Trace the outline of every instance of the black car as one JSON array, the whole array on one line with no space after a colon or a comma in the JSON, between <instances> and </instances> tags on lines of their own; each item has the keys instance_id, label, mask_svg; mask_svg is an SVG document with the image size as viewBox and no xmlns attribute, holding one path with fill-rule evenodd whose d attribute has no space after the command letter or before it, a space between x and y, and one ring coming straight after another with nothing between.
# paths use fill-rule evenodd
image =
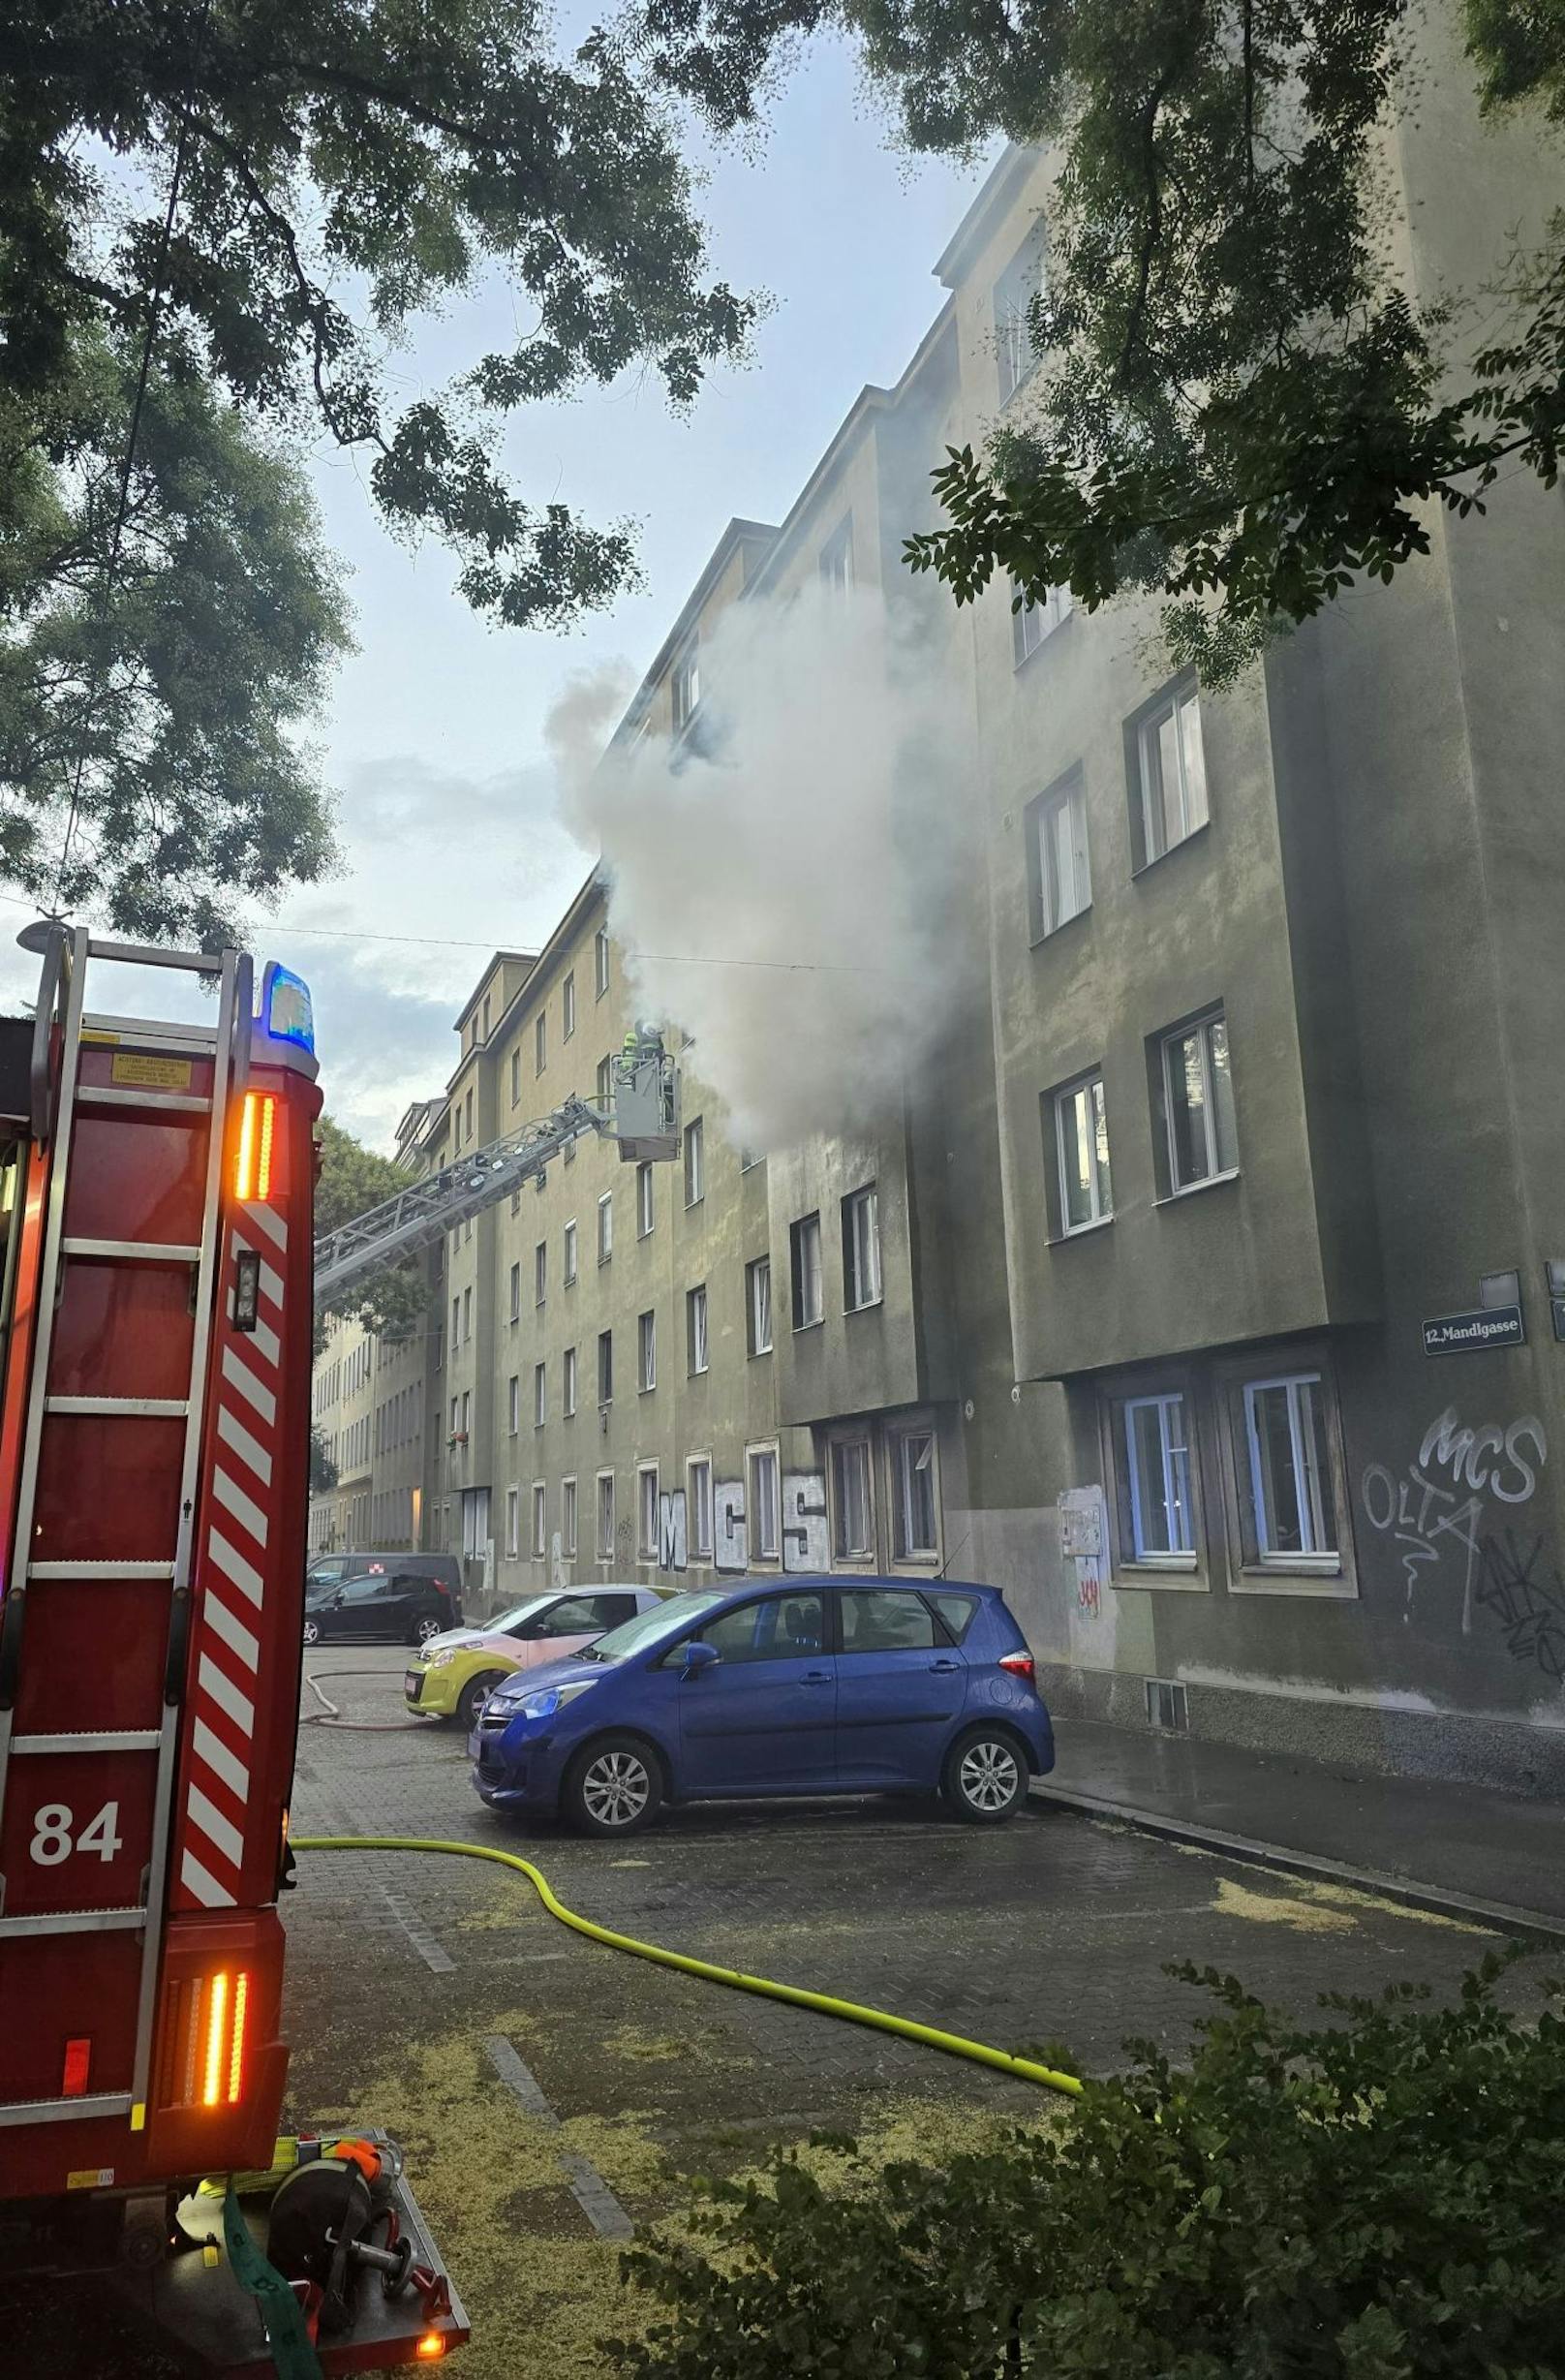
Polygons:
<instances>
[{"instance_id":1,"label":"black car","mask_svg":"<svg viewBox=\"0 0 1565 2380\"><path fill-rule=\"evenodd\" d=\"M370 1552L318 1557L306 1571L303 1636L306 1646L328 1640L357 1639L414 1644L462 1623L461 1568L455 1557L441 1554Z\"/></svg>"}]
</instances>

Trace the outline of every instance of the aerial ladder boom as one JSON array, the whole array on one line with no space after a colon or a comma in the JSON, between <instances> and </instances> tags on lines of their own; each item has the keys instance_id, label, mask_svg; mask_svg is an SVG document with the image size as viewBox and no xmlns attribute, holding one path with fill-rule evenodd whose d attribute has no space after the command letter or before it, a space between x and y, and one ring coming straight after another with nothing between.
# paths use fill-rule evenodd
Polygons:
<instances>
[{"instance_id":1,"label":"aerial ladder boom","mask_svg":"<svg viewBox=\"0 0 1565 2380\"><path fill-rule=\"evenodd\" d=\"M680 1127L678 1067L658 1032L640 1027L613 1062L611 1099L601 1107L573 1095L547 1115L471 1152L317 1240L315 1247L315 1299L318 1310L335 1303L384 1268L439 1244L445 1235L530 1181L541 1181L550 1160L589 1132L616 1140L624 1161L667 1160L678 1154Z\"/></svg>"}]
</instances>

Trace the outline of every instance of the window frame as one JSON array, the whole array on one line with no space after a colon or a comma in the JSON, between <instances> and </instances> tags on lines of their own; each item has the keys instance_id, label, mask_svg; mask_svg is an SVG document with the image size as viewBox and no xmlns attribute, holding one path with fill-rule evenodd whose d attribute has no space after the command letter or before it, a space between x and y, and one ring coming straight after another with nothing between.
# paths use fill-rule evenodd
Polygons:
<instances>
[{"instance_id":1,"label":"window frame","mask_svg":"<svg viewBox=\"0 0 1565 2380\"><path fill-rule=\"evenodd\" d=\"M535 1480L532 1484L532 1561L541 1561L547 1559L546 1481Z\"/></svg>"},{"instance_id":2,"label":"window frame","mask_svg":"<svg viewBox=\"0 0 1565 2380\"><path fill-rule=\"evenodd\" d=\"M597 1553L596 1558L599 1563L612 1565L615 1560L615 1538L617 1524L617 1509L616 1471L611 1468L603 1468L595 1473L595 1523ZM604 1543L605 1484L607 1488L606 1512L608 1527L606 1547Z\"/></svg>"},{"instance_id":3,"label":"window frame","mask_svg":"<svg viewBox=\"0 0 1565 2380\"><path fill-rule=\"evenodd\" d=\"M578 1225L575 1217L566 1221L563 1233L563 1285L568 1287L575 1284L578 1277Z\"/></svg>"},{"instance_id":4,"label":"window frame","mask_svg":"<svg viewBox=\"0 0 1565 2380\"><path fill-rule=\"evenodd\" d=\"M855 582L854 567L853 515L850 510L821 546L817 563L817 573L820 583L833 595L845 598L852 594Z\"/></svg>"},{"instance_id":5,"label":"window frame","mask_svg":"<svg viewBox=\"0 0 1565 2380\"><path fill-rule=\"evenodd\" d=\"M844 1269L844 1314L853 1314L879 1307L883 1302L883 1278L877 1181L874 1180L843 1195L841 1210ZM865 1244L869 1274L874 1283L869 1294L854 1294L861 1290L858 1218L867 1214L870 1225Z\"/></svg>"},{"instance_id":6,"label":"window frame","mask_svg":"<svg viewBox=\"0 0 1565 2380\"><path fill-rule=\"evenodd\" d=\"M750 1566L781 1567L782 1551L782 1480L779 1441L775 1439L748 1444L745 1452L746 1513ZM770 1461L774 1493L770 1515L775 1524L774 1541L769 1549L760 1543L761 1501L756 1491L757 1466Z\"/></svg>"},{"instance_id":7,"label":"window frame","mask_svg":"<svg viewBox=\"0 0 1565 2380\"><path fill-rule=\"evenodd\" d=\"M660 1549L658 1540L660 1515L660 1467L656 1460L638 1462L636 1468L637 1492L637 1564L657 1566ZM643 1526L647 1516L646 1484L651 1481L651 1521L650 1539Z\"/></svg>"},{"instance_id":8,"label":"window frame","mask_svg":"<svg viewBox=\"0 0 1565 2380\"><path fill-rule=\"evenodd\" d=\"M639 1160L636 1166L635 1186L638 1240L644 1240L654 1233L656 1222L656 1200L653 1164L652 1160Z\"/></svg>"},{"instance_id":9,"label":"window frame","mask_svg":"<svg viewBox=\"0 0 1565 2380\"><path fill-rule=\"evenodd\" d=\"M700 640L698 631L686 637L671 665L669 674L671 733L676 740L688 733L699 713L702 699L700 678Z\"/></svg>"},{"instance_id":10,"label":"window frame","mask_svg":"<svg viewBox=\"0 0 1565 2380\"><path fill-rule=\"evenodd\" d=\"M875 1573L877 1565L879 1519L876 1495L875 1433L871 1427L832 1430L827 1437L826 1478L830 1564L833 1571ZM844 1453L848 1448L862 1449L862 1475L864 1487L868 1542L863 1549L845 1548L841 1541L844 1505L839 1484L839 1468Z\"/></svg>"},{"instance_id":11,"label":"window frame","mask_svg":"<svg viewBox=\"0 0 1565 2380\"><path fill-rule=\"evenodd\" d=\"M1211 1540L1204 1466L1204 1417L1193 1373L1187 1367L1160 1367L1155 1370L1118 1375L1101 1385L1098 1417L1111 1541L1112 1564L1116 1583L1175 1591L1211 1592ZM1126 1419L1127 1409L1135 1405L1179 1397L1184 1404L1193 1552L1143 1555L1136 1550L1134 1507Z\"/></svg>"},{"instance_id":12,"label":"window frame","mask_svg":"<svg viewBox=\"0 0 1565 2380\"><path fill-rule=\"evenodd\" d=\"M598 1200L597 1260L599 1266L609 1263L613 1255L613 1191L604 1191Z\"/></svg>"},{"instance_id":13,"label":"window frame","mask_svg":"<svg viewBox=\"0 0 1565 2380\"><path fill-rule=\"evenodd\" d=\"M1242 1171L1232 1052L1225 1003L1218 1002L1157 1035L1156 1080L1162 1110L1162 1160L1168 1198L1174 1200L1237 1178ZM1233 1105L1233 1161L1225 1166L1213 1163L1208 1171L1187 1181L1181 1181L1175 1128L1175 1098L1170 1055L1174 1048L1199 1035L1204 1140L1209 1159L1219 1156L1210 1035L1215 1026L1222 1027L1226 1052L1230 1098Z\"/></svg>"},{"instance_id":14,"label":"window frame","mask_svg":"<svg viewBox=\"0 0 1565 2380\"><path fill-rule=\"evenodd\" d=\"M576 1027L575 976L573 969L567 972L562 981L561 993L562 1012L562 1045L573 1036Z\"/></svg>"},{"instance_id":15,"label":"window frame","mask_svg":"<svg viewBox=\"0 0 1565 2380\"><path fill-rule=\"evenodd\" d=\"M683 1134L683 1174L686 1210L703 1202L705 1194L703 1117L697 1116L685 1125Z\"/></svg>"},{"instance_id":16,"label":"window frame","mask_svg":"<svg viewBox=\"0 0 1565 2380\"><path fill-rule=\"evenodd\" d=\"M506 1489L506 1559L517 1561L521 1557L520 1532L520 1492L517 1486L512 1485Z\"/></svg>"},{"instance_id":17,"label":"window frame","mask_svg":"<svg viewBox=\"0 0 1565 2380\"><path fill-rule=\"evenodd\" d=\"M520 1396L520 1374L508 1375L507 1390L507 1435L513 1438L519 1437Z\"/></svg>"},{"instance_id":18,"label":"window frame","mask_svg":"<svg viewBox=\"0 0 1565 2380\"><path fill-rule=\"evenodd\" d=\"M1089 1131L1088 1141L1091 1177L1090 1185L1091 1212L1087 1221L1070 1221L1070 1184L1067 1172L1064 1125L1066 1103L1096 1087L1102 1095L1101 1102L1104 1138L1108 1139L1106 1087L1101 1064L1084 1071L1046 1095L1046 1112L1053 1143L1055 1194L1058 1204L1057 1227L1053 1235L1058 1240L1081 1237L1114 1221L1112 1146L1108 1158L1109 1191L1107 1204L1103 1204L1101 1189L1102 1162L1098 1154L1095 1130Z\"/></svg>"},{"instance_id":19,"label":"window frame","mask_svg":"<svg viewBox=\"0 0 1565 2380\"><path fill-rule=\"evenodd\" d=\"M657 1385L657 1346L656 1328L657 1311L655 1307L637 1312L637 1388L640 1395L654 1393Z\"/></svg>"},{"instance_id":20,"label":"window frame","mask_svg":"<svg viewBox=\"0 0 1565 2380\"><path fill-rule=\"evenodd\" d=\"M563 1557L574 1560L577 1555L578 1510L577 1482L575 1474L566 1474L561 1479L561 1525Z\"/></svg>"},{"instance_id":21,"label":"window frame","mask_svg":"<svg viewBox=\"0 0 1565 2380\"><path fill-rule=\"evenodd\" d=\"M1043 598L1029 603L1024 597L1020 581L1013 574L1008 578L1011 605L1013 673L1021 670L1036 652L1041 649L1075 612L1073 590L1067 585L1049 585Z\"/></svg>"},{"instance_id":22,"label":"window frame","mask_svg":"<svg viewBox=\"0 0 1565 2380\"><path fill-rule=\"evenodd\" d=\"M542 1308L546 1302L547 1292L547 1256L548 1243L546 1237L535 1244L535 1308Z\"/></svg>"},{"instance_id":23,"label":"window frame","mask_svg":"<svg viewBox=\"0 0 1565 2380\"><path fill-rule=\"evenodd\" d=\"M1035 948L1091 911L1093 904L1089 843L1084 771L1078 763L1044 788L1026 807L1024 818L1029 912L1029 945ZM1071 819L1073 891L1081 890L1080 905L1066 912L1059 910L1058 885L1053 905L1050 894L1050 862L1046 859L1043 830L1047 821L1063 808Z\"/></svg>"},{"instance_id":24,"label":"window frame","mask_svg":"<svg viewBox=\"0 0 1565 2380\"><path fill-rule=\"evenodd\" d=\"M1206 758L1199 681L1187 675L1171 683L1127 722L1126 734L1131 784L1132 877L1138 879L1211 825L1211 789ZM1169 810L1157 742L1159 728L1171 717L1175 723L1175 745L1178 760L1181 832L1168 836ZM1186 712L1193 713L1201 757L1200 817L1192 817L1183 719ZM1158 835L1166 839L1154 841L1150 753L1155 757Z\"/></svg>"},{"instance_id":25,"label":"window frame","mask_svg":"<svg viewBox=\"0 0 1565 2380\"><path fill-rule=\"evenodd\" d=\"M509 1089L510 1104L514 1107L520 1103L521 1091L520 1084L521 1052L519 1044L510 1052L509 1072Z\"/></svg>"},{"instance_id":26,"label":"window frame","mask_svg":"<svg viewBox=\"0 0 1565 2380\"><path fill-rule=\"evenodd\" d=\"M595 980L595 999L599 1000L605 997L610 987L610 966L609 934L605 925L595 931L594 951Z\"/></svg>"},{"instance_id":27,"label":"window frame","mask_svg":"<svg viewBox=\"0 0 1565 2380\"><path fill-rule=\"evenodd\" d=\"M613 1364L613 1328L609 1326L598 1333L597 1383L598 1410L605 1412L612 1404L614 1394Z\"/></svg>"},{"instance_id":28,"label":"window frame","mask_svg":"<svg viewBox=\"0 0 1565 2380\"><path fill-rule=\"evenodd\" d=\"M708 1285L704 1281L688 1288L686 1294L688 1377L705 1376L710 1368L710 1322Z\"/></svg>"},{"instance_id":29,"label":"window frame","mask_svg":"<svg viewBox=\"0 0 1565 2380\"><path fill-rule=\"evenodd\" d=\"M687 1556L690 1562L710 1566L714 1561L715 1538L714 1468L711 1452L705 1452L688 1457L686 1465L687 1529ZM703 1538L700 1528L701 1502L695 1487L695 1476L701 1472L705 1473L705 1533Z\"/></svg>"},{"instance_id":30,"label":"window frame","mask_svg":"<svg viewBox=\"0 0 1565 2380\"><path fill-rule=\"evenodd\" d=\"M1329 1347L1320 1341L1251 1350L1246 1356L1225 1359L1212 1366L1212 1381L1219 1418L1228 1552L1228 1590L1238 1595L1279 1595L1331 1600L1357 1600L1359 1592L1348 1467L1337 1386ZM1335 1504L1338 1544L1335 1556L1261 1555L1256 1522L1245 1391L1309 1376L1320 1382L1325 1448Z\"/></svg>"},{"instance_id":31,"label":"window frame","mask_svg":"<svg viewBox=\"0 0 1565 2380\"><path fill-rule=\"evenodd\" d=\"M798 1217L789 1226L790 1255L790 1288L792 1328L795 1334L820 1326L825 1315L823 1247L819 1209ZM813 1230L815 1254L814 1277L816 1311L806 1314L802 1291L806 1276L801 1264L801 1253L805 1244L804 1235Z\"/></svg>"},{"instance_id":32,"label":"window frame","mask_svg":"<svg viewBox=\"0 0 1565 2380\"><path fill-rule=\"evenodd\" d=\"M933 1415L913 1415L886 1423L884 1431L888 1520L890 1525L891 1570L901 1573L938 1575L943 1560L943 1539L939 1435ZM916 1438L927 1438L930 1443L929 1468L935 1542L930 1549L901 1548L903 1503L901 1456L904 1445Z\"/></svg>"},{"instance_id":33,"label":"window frame","mask_svg":"<svg viewBox=\"0 0 1565 2380\"><path fill-rule=\"evenodd\" d=\"M534 1365L534 1426L536 1430L545 1428L547 1419L547 1361L539 1360Z\"/></svg>"},{"instance_id":34,"label":"window frame","mask_svg":"<svg viewBox=\"0 0 1565 2380\"><path fill-rule=\"evenodd\" d=\"M575 1418L578 1400L578 1355L577 1346L573 1344L562 1350L562 1419Z\"/></svg>"},{"instance_id":35,"label":"window frame","mask_svg":"<svg viewBox=\"0 0 1565 2380\"><path fill-rule=\"evenodd\" d=\"M772 1264L769 1251L746 1262L747 1353L749 1357L761 1357L772 1353L775 1345L775 1325L772 1289ZM763 1344L760 1339L757 1291L763 1273L765 1281L766 1338Z\"/></svg>"},{"instance_id":36,"label":"window frame","mask_svg":"<svg viewBox=\"0 0 1565 2380\"><path fill-rule=\"evenodd\" d=\"M1002 411L1031 379L1042 358L1032 341L1028 321L1031 305L1046 288L1044 226L1035 220L992 286L990 307L999 404ZM1014 299L1017 291L1026 293L1019 307ZM1025 341L1025 351L1019 344L1018 332Z\"/></svg>"}]
</instances>

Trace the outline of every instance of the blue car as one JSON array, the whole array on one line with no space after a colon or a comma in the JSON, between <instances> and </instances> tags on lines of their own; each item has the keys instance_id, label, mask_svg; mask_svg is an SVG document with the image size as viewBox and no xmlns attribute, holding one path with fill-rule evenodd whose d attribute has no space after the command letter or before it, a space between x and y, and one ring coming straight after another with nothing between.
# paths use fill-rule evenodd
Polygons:
<instances>
[{"instance_id":1,"label":"blue car","mask_svg":"<svg viewBox=\"0 0 1565 2380\"><path fill-rule=\"evenodd\" d=\"M666 1801L939 1791L953 1814L977 1825L1002 1821L1024 1803L1029 1774L1046 1774L1055 1763L1051 1721L1035 1687L1033 1659L997 1589L941 1581L796 1577L745 1581L729 1591L687 1592L614 1628L584 1651L501 1684L485 1702L470 1744L474 1784L486 1805L503 1811L561 1812L585 1834L626 1836L649 1825Z\"/></svg>"}]
</instances>

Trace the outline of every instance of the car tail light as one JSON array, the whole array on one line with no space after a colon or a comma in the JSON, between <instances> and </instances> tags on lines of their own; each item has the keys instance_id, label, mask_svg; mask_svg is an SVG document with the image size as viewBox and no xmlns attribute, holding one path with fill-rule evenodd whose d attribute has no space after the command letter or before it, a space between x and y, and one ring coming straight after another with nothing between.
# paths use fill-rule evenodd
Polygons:
<instances>
[{"instance_id":1,"label":"car tail light","mask_svg":"<svg viewBox=\"0 0 1565 2380\"><path fill-rule=\"evenodd\" d=\"M223 1972L172 1985L168 2007L163 2057L161 2104L167 2107L214 2107L238 2104L243 2086L250 1979L247 1972Z\"/></svg>"},{"instance_id":2,"label":"car tail light","mask_svg":"<svg viewBox=\"0 0 1565 2380\"><path fill-rule=\"evenodd\" d=\"M1033 1654L1027 1652L1016 1652L1000 1656L997 1666L1006 1672L1031 1683L1035 1681L1035 1662Z\"/></svg>"}]
</instances>

